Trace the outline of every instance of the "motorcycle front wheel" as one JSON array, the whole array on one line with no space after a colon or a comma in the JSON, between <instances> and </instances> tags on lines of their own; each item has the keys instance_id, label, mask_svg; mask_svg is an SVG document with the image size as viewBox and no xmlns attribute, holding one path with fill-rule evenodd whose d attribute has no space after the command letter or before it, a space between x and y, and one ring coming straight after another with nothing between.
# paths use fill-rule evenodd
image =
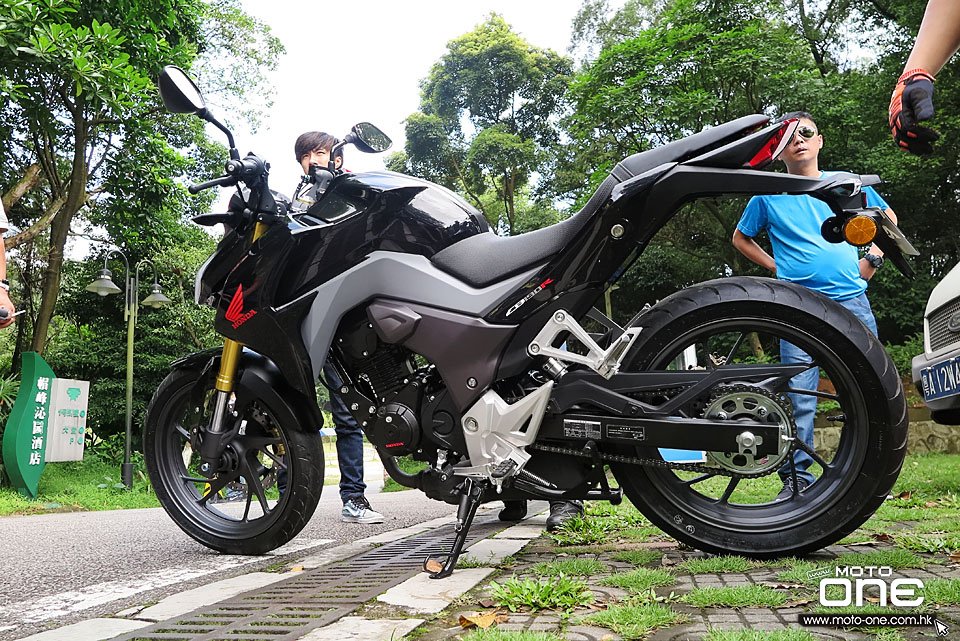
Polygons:
<instances>
[{"instance_id":1,"label":"motorcycle front wheel","mask_svg":"<svg viewBox=\"0 0 960 641\"><path fill-rule=\"evenodd\" d=\"M144 429L144 451L147 471L161 505L183 531L201 544L223 553L251 555L263 554L288 542L305 526L315 511L323 484L323 453L318 432L305 433L285 404L274 399L257 398L240 408L234 405L236 397L231 399L227 428L236 433L226 447L226 456L231 461L230 470L208 479L199 473L200 458L196 438L190 427L191 396L200 376L199 370L183 369L170 373L155 393L147 412ZM202 395L205 400L204 421L209 421L213 385ZM250 398L250 394L241 394L239 398Z\"/></svg>"},{"instance_id":2,"label":"motorcycle front wheel","mask_svg":"<svg viewBox=\"0 0 960 641\"><path fill-rule=\"evenodd\" d=\"M796 482L796 467L790 468L789 453L754 461L730 452L701 453L707 473L616 462L611 466L626 495L645 516L671 536L703 551L763 558L803 554L836 542L864 523L883 502L897 478L905 456L908 424L904 393L896 369L880 342L857 318L839 304L805 288L768 279L730 278L699 284L664 299L638 320L643 329L622 371L689 368L710 369L753 362L777 363L783 339L804 350L821 373L817 390L801 391L785 382L773 390L759 390L748 383L718 387L685 409L683 416L774 421L778 415L790 439L793 405L785 393L816 398L819 411L833 424L813 453L815 481L801 491L777 497L783 486L776 470L786 463L789 477ZM663 451L638 447L623 452L636 457L664 460Z\"/></svg>"}]
</instances>

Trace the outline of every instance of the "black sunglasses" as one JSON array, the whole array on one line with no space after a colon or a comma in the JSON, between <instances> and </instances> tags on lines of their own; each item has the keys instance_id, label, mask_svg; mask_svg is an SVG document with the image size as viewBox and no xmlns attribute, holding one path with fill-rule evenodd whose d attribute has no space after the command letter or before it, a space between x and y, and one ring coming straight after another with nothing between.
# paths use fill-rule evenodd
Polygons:
<instances>
[{"instance_id":1,"label":"black sunglasses","mask_svg":"<svg viewBox=\"0 0 960 641\"><path fill-rule=\"evenodd\" d=\"M817 135L817 131L813 128L805 125L797 128L797 133L804 138L810 139Z\"/></svg>"}]
</instances>

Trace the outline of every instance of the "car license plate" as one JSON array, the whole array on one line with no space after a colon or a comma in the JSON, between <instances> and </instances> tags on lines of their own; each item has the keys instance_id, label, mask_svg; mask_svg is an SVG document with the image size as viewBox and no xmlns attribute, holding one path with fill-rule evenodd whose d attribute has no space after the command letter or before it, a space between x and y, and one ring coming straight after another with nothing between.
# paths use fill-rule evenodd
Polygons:
<instances>
[{"instance_id":1,"label":"car license plate","mask_svg":"<svg viewBox=\"0 0 960 641\"><path fill-rule=\"evenodd\" d=\"M960 394L960 358L955 358L935 364L928 368L921 370L921 381L925 400L930 400Z\"/></svg>"}]
</instances>

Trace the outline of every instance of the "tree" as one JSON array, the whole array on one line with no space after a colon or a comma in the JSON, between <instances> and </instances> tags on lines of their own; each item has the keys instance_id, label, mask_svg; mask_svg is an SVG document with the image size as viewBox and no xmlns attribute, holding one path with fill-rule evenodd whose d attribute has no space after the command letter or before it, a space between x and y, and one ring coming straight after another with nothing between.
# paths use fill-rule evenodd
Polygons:
<instances>
[{"instance_id":1,"label":"tree","mask_svg":"<svg viewBox=\"0 0 960 641\"><path fill-rule=\"evenodd\" d=\"M461 192L481 210L495 229L512 235L525 225L520 220L529 200L521 198L536 173L548 171L551 157L544 151L559 141L555 120L563 107L562 101L571 67L570 61L552 51L536 48L512 31L502 17L493 14L473 31L451 41L445 54L422 83L421 111L410 116L406 122L406 153L391 157L390 166L438 182Z\"/></svg>"},{"instance_id":2,"label":"tree","mask_svg":"<svg viewBox=\"0 0 960 641\"><path fill-rule=\"evenodd\" d=\"M101 255L85 261L69 261L65 262L62 290L47 352L45 358L60 377L90 380L89 421L92 429L101 439L125 430L126 327L123 295L98 297L85 290L103 264ZM133 410L134 424L139 425L151 397L168 371L171 362L189 352L215 346L223 340L213 329L214 309L197 306L192 298L196 271L215 249L216 240L198 227L181 227L169 234L167 247L159 254L151 256L157 266L163 291L174 303L157 311L141 307L135 335L134 399ZM115 271L115 282L122 287L122 272ZM142 280L138 300L144 297L146 290ZM152 277L152 272L145 270L143 280Z\"/></svg>"},{"instance_id":3,"label":"tree","mask_svg":"<svg viewBox=\"0 0 960 641\"><path fill-rule=\"evenodd\" d=\"M0 176L0 181L14 186L3 199L12 206L29 191L41 186L43 191L10 213L28 225L25 231L9 240L8 248L27 241L46 240L44 273L32 336L32 349L42 352L47 344L50 321L55 313L68 234L81 211L92 224L106 227L124 247L163 244L165 224L207 204L205 199L187 201L171 177L206 170L213 158L199 125L163 115L153 81L163 64L177 64L188 69L201 53L215 59L218 47L233 41L267 43L260 58L235 62L250 81L280 48L262 25L246 19L234 1L115 0L87 3L76 0L0 0L0 50L0 92L6 100L0 111L0 129L12 143L0 153L2 164L15 172ZM193 147L196 156L188 160L172 150L176 147ZM234 92L242 92L245 85L231 87Z\"/></svg>"}]
</instances>

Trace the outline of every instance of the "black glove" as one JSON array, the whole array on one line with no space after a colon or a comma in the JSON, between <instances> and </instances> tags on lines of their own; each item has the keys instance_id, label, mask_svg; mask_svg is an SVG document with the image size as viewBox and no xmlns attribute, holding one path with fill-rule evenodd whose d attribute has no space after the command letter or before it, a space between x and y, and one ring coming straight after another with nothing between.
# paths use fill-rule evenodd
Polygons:
<instances>
[{"instance_id":1,"label":"black glove","mask_svg":"<svg viewBox=\"0 0 960 641\"><path fill-rule=\"evenodd\" d=\"M937 132L927 127L920 126L918 122L928 120L934 115L933 96L934 92L932 75L921 69L907 71L898 79L898 83L892 95L889 110L889 123L894 140L900 146L915 154L929 154L933 152L933 143L940 137Z\"/></svg>"}]
</instances>

